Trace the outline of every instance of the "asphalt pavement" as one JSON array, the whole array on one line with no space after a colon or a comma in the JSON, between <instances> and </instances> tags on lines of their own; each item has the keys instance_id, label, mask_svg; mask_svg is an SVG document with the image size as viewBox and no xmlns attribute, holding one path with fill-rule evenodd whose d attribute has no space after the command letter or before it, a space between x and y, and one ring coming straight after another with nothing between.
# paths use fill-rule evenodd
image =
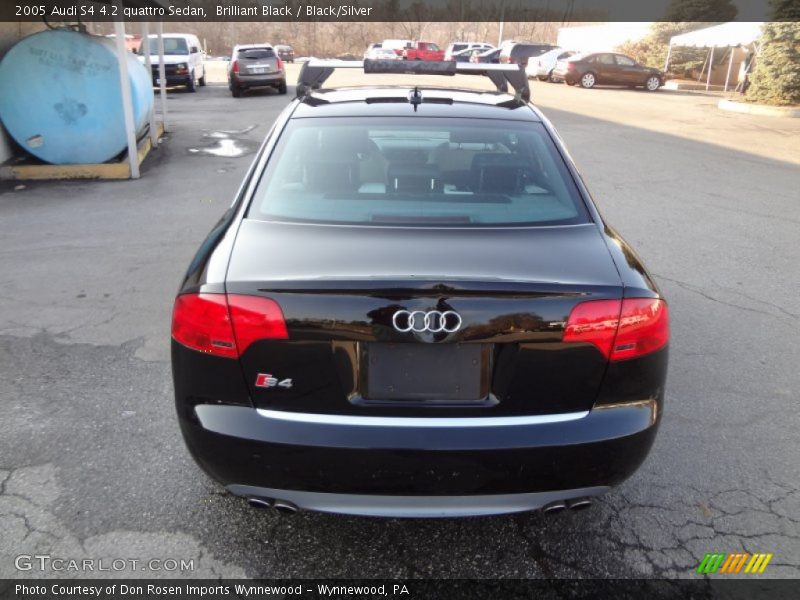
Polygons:
<instances>
[{"instance_id":1,"label":"asphalt pavement","mask_svg":"<svg viewBox=\"0 0 800 600\"><path fill-rule=\"evenodd\" d=\"M201 472L183 446L173 409L169 359L169 325L172 299L183 273L200 242L231 201L254 153L289 97L263 91L234 100L223 85L209 85L195 93L169 93L169 134L145 162L140 181L0 184L0 577L40 577L40 570L17 571L16 556L47 553L54 557L194 560L194 571L123 571L101 575L221 577L692 577L705 552L766 552L775 554L764 576L800 576L800 412L797 407L800 378L800 120L722 113L711 95L607 89L588 90L534 82L534 100L559 129L606 218L637 248L670 302L672 321L671 363L663 423L651 455L635 476L586 511L547 516L538 513L452 520L393 520L304 513L291 516L251 509L244 500L227 495ZM59 573L81 577L99 573Z\"/></svg>"}]
</instances>

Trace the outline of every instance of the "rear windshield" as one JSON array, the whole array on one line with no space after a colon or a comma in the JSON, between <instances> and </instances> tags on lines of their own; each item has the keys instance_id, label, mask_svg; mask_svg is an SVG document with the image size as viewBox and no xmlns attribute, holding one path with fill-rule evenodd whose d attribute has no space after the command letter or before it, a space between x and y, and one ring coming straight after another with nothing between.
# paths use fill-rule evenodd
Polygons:
<instances>
[{"instance_id":1,"label":"rear windshield","mask_svg":"<svg viewBox=\"0 0 800 600\"><path fill-rule=\"evenodd\" d=\"M496 120L472 120L456 118L311 118L290 120L279 139L251 203L248 218L277 221L387 225L392 224L434 226L558 225L586 223L589 219L572 179L547 132L540 123Z\"/></svg>"},{"instance_id":2,"label":"rear windshield","mask_svg":"<svg viewBox=\"0 0 800 600\"><path fill-rule=\"evenodd\" d=\"M272 48L253 48L251 49L244 49L239 51L237 55L238 59L253 60L270 58L274 58L275 54Z\"/></svg>"}]
</instances>

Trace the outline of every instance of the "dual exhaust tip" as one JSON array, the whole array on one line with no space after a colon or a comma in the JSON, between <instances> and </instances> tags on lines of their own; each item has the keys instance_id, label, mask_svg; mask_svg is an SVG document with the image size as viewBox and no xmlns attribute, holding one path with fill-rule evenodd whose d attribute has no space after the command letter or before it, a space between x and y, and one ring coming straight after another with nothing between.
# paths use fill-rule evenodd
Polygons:
<instances>
[{"instance_id":1,"label":"dual exhaust tip","mask_svg":"<svg viewBox=\"0 0 800 600\"><path fill-rule=\"evenodd\" d=\"M552 502L544 506L542 510L545 514L552 515L563 512L564 510L569 509L573 511L579 511L588 508L592 505L592 499L588 497L583 497L567 500L560 500Z\"/></svg>"},{"instance_id":2,"label":"dual exhaust tip","mask_svg":"<svg viewBox=\"0 0 800 600\"><path fill-rule=\"evenodd\" d=\"M298 506L291 502L283 500L257 497L248 497L247 500L251 507L261 509L267 509L271 508L283 514L293 514L299 511Z\"/></svg>"},{"instance_id":3,"label":"dual exhaust tip","mask_svg":"<svg viewBox=\"0 0 800 600\"><path fill-rule=\"evenodd\" d=\"M256 497L248 497L247 500L251 507L259 509L273 509L283 514L295 514L299 509L294 503L285 500ZM592 505L592 499L588 497L574 498L576 499L554 501L546 505L542 509L543 513L553 515L569 509L573 511L579 511L588 508Z\"/></svg>"}]
</instances>

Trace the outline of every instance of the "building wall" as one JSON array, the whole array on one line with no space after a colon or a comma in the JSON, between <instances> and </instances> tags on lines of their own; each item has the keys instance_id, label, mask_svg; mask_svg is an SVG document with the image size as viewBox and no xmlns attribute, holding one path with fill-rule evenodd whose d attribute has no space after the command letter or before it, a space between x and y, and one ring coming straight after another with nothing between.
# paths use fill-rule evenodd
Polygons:
<instances>
[{"instance_id":1,"label":"building wall","mask_svg":"<svg viewBox=\"0 0 800 600\"><path fill-rule=\"evenodd\" d=\"M0 61L5 54L19 39L44 28L44 25L39 23L22 23L0 22ZM0 124L0 164L4 163L13 156L13 149L9 137Z\"/></svg>"}]
</instances>

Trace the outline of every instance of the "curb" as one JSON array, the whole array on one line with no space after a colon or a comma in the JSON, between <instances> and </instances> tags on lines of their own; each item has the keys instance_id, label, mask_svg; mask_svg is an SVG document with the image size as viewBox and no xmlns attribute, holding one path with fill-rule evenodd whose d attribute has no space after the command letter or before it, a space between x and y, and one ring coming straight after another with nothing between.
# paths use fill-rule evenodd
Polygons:
<instances>
[{"instance_id":1,"label":"curb","mask_svg":"<svg viewBox=\"0 0 800 600\"><path fill-rule=\"evenodd\" d=\"M786 107L772 106L760 104L752 104L723 99L719 102L718 107L721 110L750 114L765 116L792 118L800 118L800 108L796 107Z\"/></svg>"}]
</instances>

